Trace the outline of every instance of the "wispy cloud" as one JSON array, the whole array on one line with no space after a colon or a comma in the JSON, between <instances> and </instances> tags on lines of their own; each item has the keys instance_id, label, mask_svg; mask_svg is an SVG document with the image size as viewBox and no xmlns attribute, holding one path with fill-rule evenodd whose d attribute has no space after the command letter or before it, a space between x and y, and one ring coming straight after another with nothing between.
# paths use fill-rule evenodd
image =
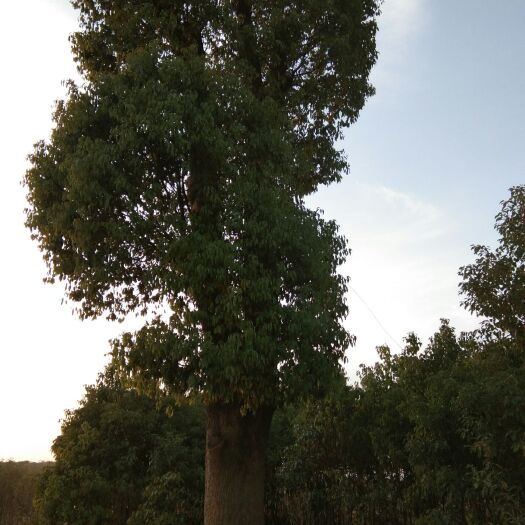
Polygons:
<instances>
[{"instance_id":1,"label":"wispy cloud","mask_svg":"<svg viewBox=\"0 0 525 525\"><path fill-rule=\"evenodd\" d=\"M434 205L424 201L412 195L381 185L376 187L375 191L382 199L391 204L401 208L410 214L416 217L425 219L427 221L433 221L439 218L441 214L440 210Z\"/></svg>"},{"instance_id":2,"label":"wispy cloud","mask_svg":"<svg viewBox=\"0 0 525 525\"><path fill-rule=\"evenodd\" d=\"M437 206L414 195L383 186L375 186L367 190L378 199L378 205L382 206L385 213L390 217L386 236L398 243L427 241L443 236L447 231L448 225L445 213Z\"/></svg>"},{"instance_id":3,"label":"wispy cloud","mask_svg":"<svg viewBox=\"0 0 525 525\"><path fill-rule=\"evenodd\" d=\"M451 227L446 213L436 205L419 196L383 185L371 184L353 179L345 181L344 187L325 190L316 201L323 208L330 210L349 233L351 237L351 244L361 240L369 245L386 244L397 250L406 250L408 245L435 240L445 235Z\"/></svg>"}]
</instances>

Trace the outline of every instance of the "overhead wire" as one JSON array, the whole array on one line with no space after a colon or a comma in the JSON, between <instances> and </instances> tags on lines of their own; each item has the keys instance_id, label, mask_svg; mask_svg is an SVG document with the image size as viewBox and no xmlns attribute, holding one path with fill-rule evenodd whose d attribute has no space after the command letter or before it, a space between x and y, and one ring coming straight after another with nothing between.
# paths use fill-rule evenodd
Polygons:
<instances>
[{"instance_id":1,"label":"overhead wire","mask_svg":"<svg viewBox=\"0 0 525 525\"><path fill-rule=\"evenodd\" d=\"M403 348L393 336L388 331L368 304L364 299L356 290L353 286L349 285L349 289L353 292L362 303L372 316L382 330L387 336L390 340L394 342L397 347L401 350L403 350Z\"/></svg>"}]
</instances>

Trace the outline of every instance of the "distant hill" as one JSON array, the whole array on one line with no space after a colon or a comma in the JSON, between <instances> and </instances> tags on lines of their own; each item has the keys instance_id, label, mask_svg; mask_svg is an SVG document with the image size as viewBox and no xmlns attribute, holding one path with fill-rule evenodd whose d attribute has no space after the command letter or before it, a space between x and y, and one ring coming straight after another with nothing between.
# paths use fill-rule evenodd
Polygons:
<instances>
[{"instance_id":1,"label":"distant hill","mask_svg":"<svg viewBox=\"0 0 525 525\"><path fill-rule=\"evenodd\" d=\"M18 462L12 461L0 461L0 525L23 525L35 523L33 514L32 503L33 498L39 477L45 468L53 465L53 462L43 462L35 463L27 461Z\"/></svg>"}]
</instances>

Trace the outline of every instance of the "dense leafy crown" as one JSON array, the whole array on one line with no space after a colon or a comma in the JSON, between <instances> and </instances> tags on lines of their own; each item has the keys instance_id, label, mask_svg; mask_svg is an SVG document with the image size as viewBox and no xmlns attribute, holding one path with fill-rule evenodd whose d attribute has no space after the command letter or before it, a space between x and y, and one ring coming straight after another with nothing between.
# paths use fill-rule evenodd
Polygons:
<instances>
[{"instance_id":1,"label":"dense leafy crown","mask_svg":"<svg viewBox=\"0 0 525 525\"><path fill-rule=\"evenodd\" d=\"M170 320L157 318L138 333L125 336L115 347L137 382L182 393L204 393L208 400L238 401L248 407L276 401L286 394L295 395L305 376L313 373L322 382L323 373L335 367L350 339L340 323L345 315L345 280L335 273L348 251L334 224L306 208L302 199L321 185L338 180L347 163L335 146L344 128L354 121L372 89L367 78L376 58L375 39L378 0L283 0L111 1L73 0L80 12L81 30L72 36L74 56L85 81L81 87L69 82L69 97L57 105L51 141L37 143L25 181L30 196L27 223L40 245L49 267L49 277L66 281L68 298L78 303L80 316L119 318L131 312L145 312L157 306L168 307Z\"/></svg>"}]
</instances>

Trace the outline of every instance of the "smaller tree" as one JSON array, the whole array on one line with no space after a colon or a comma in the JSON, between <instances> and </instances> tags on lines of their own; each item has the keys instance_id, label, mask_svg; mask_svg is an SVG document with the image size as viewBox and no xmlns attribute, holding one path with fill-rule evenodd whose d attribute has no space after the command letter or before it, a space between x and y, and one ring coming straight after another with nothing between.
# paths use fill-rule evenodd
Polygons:
<instances>
[{"instance_id":1,"label":"smaller tree","mask_svg":"<svg viewBox=\"0 0 525 525\"><path fill-rule=\"evenodd\" d=\"M459 273L463 279L460 288L464 298L463 304L472 312L487 318L484 324L489 331L501 335L508 335L522 343L525 339L525 184L510 189L510 198L502 203L501 211L497 214L495 227L500 235L498 246L494 251L483 245L476 245L472 248L476 258L475 262L461 268Z\"/></svg>"},{"instance_id":2,"label":"smaller tree","mask_svg":"<svg viewBox=\"0 0 525 525\"><path fill-rule=\"evenodd\" d=\"M510 339L486 341L471 334L457 334L447 321L443 321L425 349L412 334L401 354L393 355L386 346L379 349L379 362L370 367L363 367L360 386L345 387L335 396L298 407L292 420L292 438L285 450L278 468L273 498L281 520L274 523L290 525L328 523L336 525L349 523L385 525L469 523L473 525L522 523L525 515L524 413L525 367L518 366L506 349Z\"/></svg>"},{"instance_id":3,"label":"smaller tree","mask_svg":"<svg viewBox=\"0 0 525 525\"><path fill-rule=\"evenodd\" d=\"M124 388L107 370L105 375L101 375L96 385L87 387L85 396L76 410L67 410L62 425L62 434L55 439L52 449L57 463L42 476L35 504L42 523L57 525L124 525L128 523L155 524L162 523L162 507L157 506L151 511L152 502L156 501L159 490L170 489L169 501L173 504L170 523L198 524L202 522L204 479L204 413L199 407L183 407L175 409L171 418L166 415L166 406L158 410L151 399ZM132 517L135 512L140 512L139 522Z\"/></svg>"}]
</instances>

